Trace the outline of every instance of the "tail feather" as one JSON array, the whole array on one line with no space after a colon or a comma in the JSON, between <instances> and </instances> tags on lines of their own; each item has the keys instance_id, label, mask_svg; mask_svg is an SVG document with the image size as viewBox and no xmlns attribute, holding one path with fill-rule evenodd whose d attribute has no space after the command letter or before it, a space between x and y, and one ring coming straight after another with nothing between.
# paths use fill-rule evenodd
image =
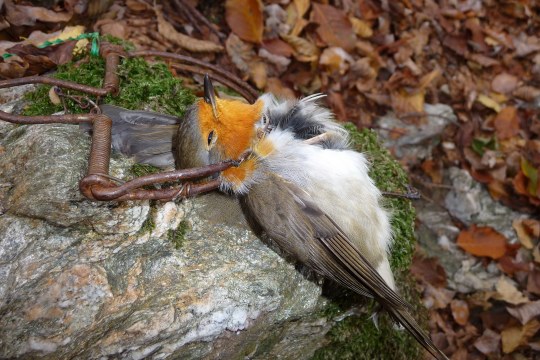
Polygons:
<instances>
[{"instance_id":1,"label":"tail feather","mask_svg":"<svg viewBox=\"0 0 540 360\"><path fill-rule=\"evenodd\" d=\"M422 331L420 326L409 312L403 309L396 308L391 306L384 306L385 309L391 316L396 321L405 327L405 328L433 357L439 360L448 360L447 356L439 349L437 348L427 334L423 331Z\"/></svg>"}]
</instances>

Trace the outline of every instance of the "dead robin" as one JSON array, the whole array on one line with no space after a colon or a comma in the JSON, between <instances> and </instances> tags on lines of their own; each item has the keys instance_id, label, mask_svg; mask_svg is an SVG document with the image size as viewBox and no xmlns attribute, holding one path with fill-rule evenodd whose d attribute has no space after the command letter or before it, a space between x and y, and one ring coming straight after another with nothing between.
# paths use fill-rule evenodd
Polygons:
<instances>
[{"instance_id":1,"label":"dead robin","mask_svg":"<svg viewBox=\"0 0 540 360\"><path fill-rule=\"evenodd\" d=\"M331 111L316 104L321 95L310 96L299 101L278 101L270 94L263 95L253 104L246 104L240 101L220 99L216 96L210 79L206 75L204 97L195 102L179 125L177 135L164 130L169 140L176 143L177 166L181 168L199 166L248 155L239 166L224 170L220 176L222 190L238 197L249 224L257 233L266 233L289 257L309 267L318 273L360 294L375 298L393 318L406 329L437 359L447 359L421 328L411 314L411 306L398 295L393 274L389 265L388 254L392 239L389 213L381 205L381 193L368 175L369 165L365 155L350 149L347 130L335 122ZM142 145L134 147L134 154L149 150ZM129 134L120 143L129 142Z\"/></svg>"}]
</instances>

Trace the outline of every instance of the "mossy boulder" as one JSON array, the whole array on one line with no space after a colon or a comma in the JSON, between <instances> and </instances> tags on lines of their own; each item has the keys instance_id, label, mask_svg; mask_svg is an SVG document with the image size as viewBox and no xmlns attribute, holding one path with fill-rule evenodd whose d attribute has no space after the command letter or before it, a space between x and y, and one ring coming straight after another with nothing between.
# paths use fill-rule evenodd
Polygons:
<instances>
[{"instance_id":1,"label":"mossy boulder","mask_svg":"<svg viewBox=\"0 0 540 360\"><path fill-rule=\"evenodd\" d=\"M367 310L361 315L342 316L354 305L363 304L369 310L373 305L366 299L339 288L328 293L329 300L317 299L319 305L311 307L315 312L306 316L308 322L324 321L328 326L319 326L320 334L312 336L319 339L311 343L310 351L296 354L299 359L311 356L312 350L325 343L314 355L314 359L411 359L420 357L421 350L413 338L405 332L396 331L386 315L379 320L380 328L376 329ZM118 72L121 79L121 90L118 96L106 96L102 102L133 109L151 110L178 116L182 116L195 97L182 83L169 72L166 65L161 63L149 64L142 59L123 59ZM414 283L407 275L414 247L414 210L409 200L398 198L385 198L385 206L391 211L394 240L391 256L391 265L395 272L401 292L418 310L417 314L422 314L422 308L418 301L419 297L415 290ZM407 176L401 167L380 144L375 133L367 129L357 130L352 124L346 124L356 149L367 154L372 164L371 176L382 191L405 192L408 181ZM104 73L104 61L99 58L89 57L81 61L61 66L53 76L93 86L101 86ZM41 86L27 96L28 105L24 111L24 115L36 115L51 114L63 110L62 105L55 105L50 102L48 94L50 87ZM175 251L183 251L184 242L189 239L190 221L185 219L164 233L163 237ZM258 357L265 358L261 351L261 343L276 354L276 346L288 346L283 343L286 333L275 332L259 339L265 340L259 344L252 344ZM147 236L155 231L153 214L157 213L154 203L137 236ZM136 164L131 169L132 176L139 176L159 169ZM70 112L85 112L73 101L67 98L66 105ZM334 327L325 335L325 331L335 322ZM78 93L65 91L72 95Z\"/></svg>"}]
</instances>

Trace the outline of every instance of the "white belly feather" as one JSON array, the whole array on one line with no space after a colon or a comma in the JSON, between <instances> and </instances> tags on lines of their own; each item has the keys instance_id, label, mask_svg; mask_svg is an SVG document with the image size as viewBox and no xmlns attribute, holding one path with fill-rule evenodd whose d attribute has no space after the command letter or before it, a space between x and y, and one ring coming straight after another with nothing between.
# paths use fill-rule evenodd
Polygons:
<instances>
[{"instance_id":1,"label":"white belly feather","mask_svg":"<svg viewBox=\"0 0 540 360\"><path fill-rule=\"evenodd\" d=\"M290 132L276 129L267 135L265 141L271 141L275 150L263 159L263 167L282 176L305 190L325 213L342 229L387 282L391 288L395 288L394 281L387 259L387 253L391 244L392 237L388 214L382 207L379 202L381 194L371 179L368 174L369 169L367 160L363 154L350 150L344 150L324 149L319 146L306 144L301 140L295 139Z\"/></svg>"}]
</instances>

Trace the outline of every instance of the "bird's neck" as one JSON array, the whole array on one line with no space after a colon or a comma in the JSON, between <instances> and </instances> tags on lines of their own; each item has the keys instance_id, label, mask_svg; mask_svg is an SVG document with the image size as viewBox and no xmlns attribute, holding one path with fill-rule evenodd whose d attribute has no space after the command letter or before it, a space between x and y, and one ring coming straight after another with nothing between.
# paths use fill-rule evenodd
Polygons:
<instances>
[{"instance_id":1,"label":"bird's neck","mask_svg":"<svg viewBox=\"0 0 540 360\"><path fill-rule=\"evenodd\" d=\"M275 151L275 147L271 139L267 137L259 137L255 135L251 140L251 145L249 148L251 155L247 158L237 167L230 168L222 172L221 178L225 188L237 194L243 194L247 192L252 184L256 182L262 175L261 168L263 159Z\"/></svg>"}]
</instances>

